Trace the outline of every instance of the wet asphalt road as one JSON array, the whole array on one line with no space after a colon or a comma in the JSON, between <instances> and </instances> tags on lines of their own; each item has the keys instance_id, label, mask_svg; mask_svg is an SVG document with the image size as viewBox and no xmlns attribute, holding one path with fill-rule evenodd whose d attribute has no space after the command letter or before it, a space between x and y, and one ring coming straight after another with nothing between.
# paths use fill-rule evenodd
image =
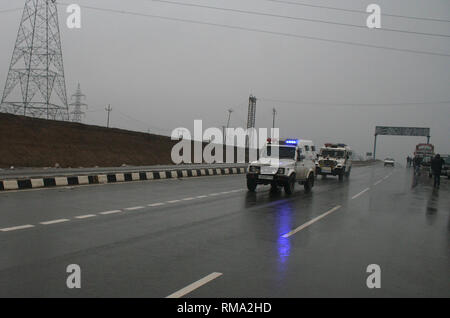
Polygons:
<instances>
[{"instance_id":1,"label":"wet asphalt road","mask_svg":"<svg viewBox=\"0 0 450 318\"><path fill-rule=\"evenodd\" d=\"M412 169L377 167L354 167L350 179L340 183L336 178L318 179L312 193L306 194L299 185L293 196L286 196L283 191L271 193L268 187L261 187L253 194L245 191L245 175L222 176L112 184L0 193L0 296L67 297L165 297L215 272L222 275L187 293L187 297L450 297L450 187L448 178L442 178L440 191L434 190L427 176L421 176L414 188ZM81 268L81 289L67 289L66 284L66 266L77 263ZM378 264L381 269L381 289L369 289L366 285L368 264ZM290 237L282 237L293 230L297 230Z\"/></svg>"}]
</instances>

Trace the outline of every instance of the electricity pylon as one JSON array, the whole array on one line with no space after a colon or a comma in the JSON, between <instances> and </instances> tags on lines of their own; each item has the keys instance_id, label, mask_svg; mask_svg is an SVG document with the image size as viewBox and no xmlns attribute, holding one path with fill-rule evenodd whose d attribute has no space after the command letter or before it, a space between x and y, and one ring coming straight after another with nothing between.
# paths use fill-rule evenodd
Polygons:
<instances>
[{"instance_id":1,"label":"electricity pylon","mask_svg":"<svg viewBox=\"0 0 450 318\"><path fill-rule=\"evenodd\" d=\"M254 138L255 138L253 129L255 128L256 118L256 103L257 99L255 96L251 95L249 97L248 113L247 122L247 128L249 131L248 135L246 139L246 147L251 148L249 147L255 146L254 143Z\"/></svg>"},{"instance_id":2,"label":"electricity pylon","mask_svg":"<svg viewBox=\"0 0 450 318\"><path fill-rule=\"evenodd\" d=\"M81 107L84 107L88 108L88 105L82 102L86 99L86 95L82 94L79 82L78 85L76 92L72 95L72 99L76 100L72 103L68 105L72 107L73 107L73 111L70 113L72 122L74 122L81 123L82 119L83 116L84 118L85 112L81 111Z\"/></svg>"},{"instance_id":3,"label":"electricity pylon","mask_svg":"<svg viewBox=\"0 0 450 318\"><path fill-rule=\"evenodd\" d=\"M0 112L3 112L41 118L69 120L69 116L60 34L56 0L26 0L7 78L0 105Z\"/></svg>"}]
</instances>

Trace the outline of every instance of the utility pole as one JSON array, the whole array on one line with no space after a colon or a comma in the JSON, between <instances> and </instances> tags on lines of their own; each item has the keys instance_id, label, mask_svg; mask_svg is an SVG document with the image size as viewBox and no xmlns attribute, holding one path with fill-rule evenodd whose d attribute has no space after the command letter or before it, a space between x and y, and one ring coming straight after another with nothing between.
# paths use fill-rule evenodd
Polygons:
<instances>
[{"instance_id":1,"label":"utility pole","mask_svg":"<svg viewBox=\"0 0 450 318\"><path fill-rule=\"evenodd\" d=\"M25 5L7 77L0 104L0 112L24 115L34 117L52 119L69 120L69 113L67 97L58 17L57 4L54 0L25 0Z\"/></svg>"},{"instance_id":2,"label":"utility pole","mask_svg":"<svg viewBox=\"0 0 450 318\"><path fill-rule=\"evenodd\" d=\"M226 128L230 128L229 127L231 115L234 110L230 108L229 110L228 108L228 119Z\"/></svg>"},{"instance_id":3,"label":"utility pole","mask_svg":"<svg viewBox=\"0 0 450 318\"><path fill-rule=\"evenodd\" d=\"M275 108L272 109L273 115L273 124L272 128L275 128L275 119L277 112Z\"/></svg>"},{"instance_id":4,"label":"utility pole","mask_svg":"<svg viewBox=\"0 0 450 318\"><path fill-rule=\"evenodd\" d=\"M225 146L226 142L226 128L223 124L222 127L223 139L223 143Z\"/></svg>"},{"instance_id":5,"label":"utility pole","mask_svg":"<svg viewBox=\"0 0 450 318\"><path fill-rule=\"evenodd\" d=\"M107 108L104 109L107 111L108 115L107 116L107 128L109 128L110 117L110 113L112 110L111 106L109 104Z\"/></svg>"},{"instance_id":6,"label":"utility pole","mask_svg":"<svg viewBox=\"0 0 450 318\"><path fill-rule=\"evenodd\" d=\"M228 108L228 117L227 124L226 128L228 129L229 127L231 116L231 115L234 110L230 108L229 110ZM226 136L227 138L226 134L227 130L224 130L223 136L224 140L224 144L226 144L227 141Z\"/></svg>"}]
</instances>

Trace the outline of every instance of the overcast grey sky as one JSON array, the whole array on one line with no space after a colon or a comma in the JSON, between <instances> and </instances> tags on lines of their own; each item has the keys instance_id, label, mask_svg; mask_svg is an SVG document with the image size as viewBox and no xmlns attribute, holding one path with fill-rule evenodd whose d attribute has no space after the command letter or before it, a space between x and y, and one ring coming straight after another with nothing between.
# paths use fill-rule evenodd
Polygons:
<instances>
[{"instance_id":1,"label":"overcast grey sky","mask_svg":"<svg viewBox=\"0 0 450 318\"><path fill-rule=\"evenodd\" d=\"M250 93L257 97L257 127L270 127L272 123L272 107L278 108L277 123L282 136L312 139L318 146L328 141L346 142L361 154L372 150L375 125L431 127L432 140L438 152L450 154L450 104L394 106L344 106L340 104L374 104L441 101L450 101L450 57L409 53L259 33L92 10L82 8L82 28L78 30L68 29L65 25L67 14L61 5L59 11L68 95L74 93L78 81L88 98L89 110L85 122L105 126L106 114L103 109L109 103L113 109L111 120L114 127L166 134L180 125L193 130L193 119L202 119L205 127L226 125L227 108L233 108L231 126L246 126L247 102ZM63 2L180 18L344 41L450 54L450 37L437 37L357 28L180 6L145 0L66 0ZM450 23L386 17L383 13L450 19L450 0L372 0L368 1L346 0L335 1L289 0L299 2L361 10L371 3L379 4L382 11L382 27L430 33L450 34ZM363 25L368 15L325 9L291 5L264 0L177 0L183 2ZM0 89L3 89L22 11L0 13ZM407 154L412 154L415 144L427 140L419 137L396 137L380 136L378 144L378 157L392 156L403 161ZM0 0L0 10L24 6L24 0ZM271 102L266 99L303 102L302 104ZM317 103L340 105L313 105Z\"/></svg>"}]
</instances>

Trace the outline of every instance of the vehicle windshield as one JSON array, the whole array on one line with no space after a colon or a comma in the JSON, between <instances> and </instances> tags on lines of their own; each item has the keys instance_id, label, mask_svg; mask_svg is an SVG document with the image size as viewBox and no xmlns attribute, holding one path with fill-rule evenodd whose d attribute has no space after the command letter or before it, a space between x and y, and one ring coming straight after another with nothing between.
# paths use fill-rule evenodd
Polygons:
<instances>
[{"instance_id":1,"label":"vehicle windshield","mask_svg":"<svg viewBox=\"0 0 450 318\"><path fill-rule=\"evenodd\" d=\"M295 154L296 148L294 147L280 146L271 145L263 148L261 152L261 157L264 158L290 159L294 160L295 158Z\"/></svg>"},{"instance_id":2,"label":"vehicle windshield","mask_svg":"<svg viewBox=\"0 0 450 318\"><path fill-rule=\"evenodd\" d=\"M340 150L328 149L322 149L321 152L321 156L325 157L342 158L345 156L344 151Z\"/></svg>"},{"instance_id":3,"label":"vehicle windshield","mask_svg":"<svg viewBox=\"0 0 450 318\"><path fill-rule=\"evenodd\" d=\"M450 156L448 156L444 158L445 163L448 165L450 165Z\"/></svg>"}]
</instances>

